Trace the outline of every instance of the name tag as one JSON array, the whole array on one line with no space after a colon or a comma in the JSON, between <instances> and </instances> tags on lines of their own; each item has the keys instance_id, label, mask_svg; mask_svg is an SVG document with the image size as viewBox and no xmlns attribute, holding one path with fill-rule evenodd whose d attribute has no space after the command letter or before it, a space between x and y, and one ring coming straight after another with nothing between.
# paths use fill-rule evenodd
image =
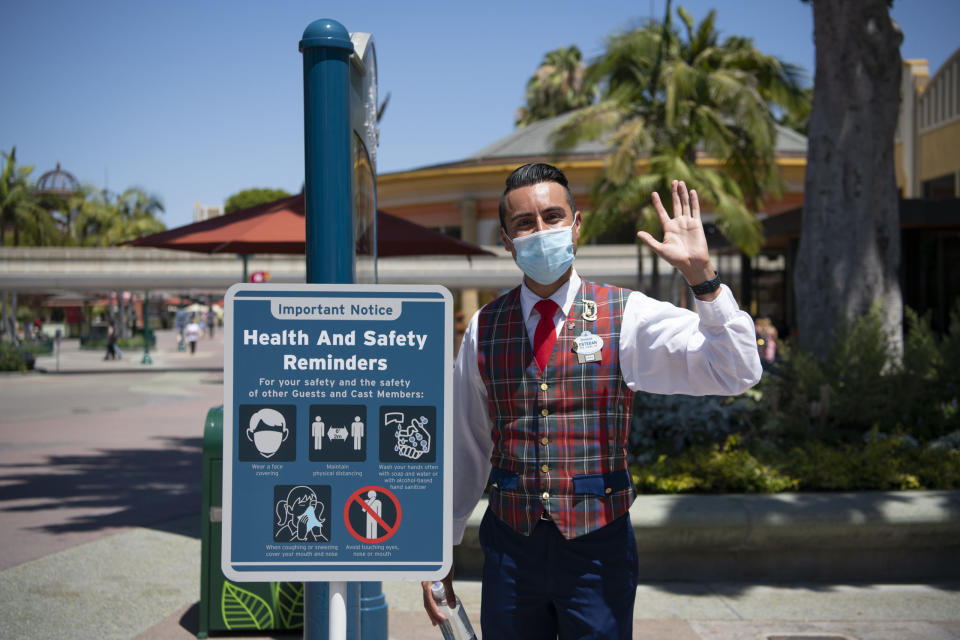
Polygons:
<instances>
[{"instance_id":1,"label":"name tag","mask_svg":"<svg viewBox=\"0 0 960 640\"><path fill-rule=\"evenodd\" d=\"M583 331L578 337L574 339L575 345L575 350L578 356L578 361L582 364L592 362L596 362L602 360L602 351L603 341L601 337L588 331Z\"/></svg>"}]
</instances>

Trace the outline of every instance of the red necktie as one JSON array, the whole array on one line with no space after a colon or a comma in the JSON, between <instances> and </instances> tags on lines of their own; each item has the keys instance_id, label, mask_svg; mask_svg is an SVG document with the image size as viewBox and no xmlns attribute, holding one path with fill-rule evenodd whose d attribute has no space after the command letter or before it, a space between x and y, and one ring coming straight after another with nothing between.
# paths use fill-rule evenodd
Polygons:
<instances>
[{"instance_id":1,"label":"red necktie","mask_svg":"<svg viewBox=\"0 0 960 640\"><path fill-rule=\"evenodd\" d=\"M536 303L534 307L540 314L540 318L534 334L534 353L539 369L544 371L551 354L557 338L555 325L553 319L555 313L559 308L557 304L548 298Z\"/></svg>"}]
</instances>

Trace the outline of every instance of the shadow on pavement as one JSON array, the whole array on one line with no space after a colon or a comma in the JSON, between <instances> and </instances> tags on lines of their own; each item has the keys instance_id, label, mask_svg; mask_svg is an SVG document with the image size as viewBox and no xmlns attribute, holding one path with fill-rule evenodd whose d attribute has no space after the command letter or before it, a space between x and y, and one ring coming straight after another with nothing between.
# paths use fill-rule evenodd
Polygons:
<instances>
[{"instance_id":1,"label":"shadow on pavement","mask_svg":"<svg viewBox=\"0 0 960 640\"><path fill-rule=\"evenodd\" d=\"M166 530L174 529L184 535L199 537L199 514L201 503L201 462L202 438L177 438L163 437L158 448L109 449L88 455L51 456L45 462L28 465L4 465L21 471L4 476L4 486L0 494L0 510L7 512L60 512L68 516L33 528L51 533L82 532L119 527L142 527ZM191 515L196 519L195 525L190 523Z\"/></svg>"}]
</instances>

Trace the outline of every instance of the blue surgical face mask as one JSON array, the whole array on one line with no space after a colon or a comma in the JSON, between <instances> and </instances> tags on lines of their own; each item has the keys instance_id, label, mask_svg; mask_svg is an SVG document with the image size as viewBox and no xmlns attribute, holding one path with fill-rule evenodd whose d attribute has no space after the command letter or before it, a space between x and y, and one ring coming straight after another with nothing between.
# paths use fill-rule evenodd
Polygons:
<instances>
[{"instance_id":1,"label":"blue surgical face mask","mask_svg":"<svg viewBox=\"0 0 960 640\"><path fill-rule=\"evenodd\" d=\"M546 285L554 283L570 268L574 261L572 225L537 232L512 239L518 267L535 282Z\"/></svg>"}]
</instances>

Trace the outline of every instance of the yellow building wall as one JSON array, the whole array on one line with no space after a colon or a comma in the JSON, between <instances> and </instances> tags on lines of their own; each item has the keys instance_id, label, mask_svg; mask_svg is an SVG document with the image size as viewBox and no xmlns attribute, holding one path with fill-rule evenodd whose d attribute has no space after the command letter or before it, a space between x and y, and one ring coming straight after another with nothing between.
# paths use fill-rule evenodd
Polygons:
<instances>
[{"instance_id":1,"label":"yellow building wall","mask_svg":"<svg viewBox=\"0 0 960 640\"><path fill-rule=\"evenodd\" d=\"M459 225L461 221L461 202L467 198L477 202L477 220L494 219L498 216L499 199L507 177L520 163L444 167L378 175L378 206L385 211L430 227ZM781 197L768 197L761 208L770 215L796 208L802 204L806 159L801 157L777 159L785 183ZM583 211L589 208L589 193L603 168L602 159L555 162L566 174L578 208ZM704 159L704 164L716 164L716 160ZM638 170L642 172L645 167L642 163Z\"/></svg>"},{"instance_id":2,"label":"yellow building wall","mask_svg":"<svg viewBox=\"0 0 960 640\"><path fill-rule=\"evenodd\" d=\"M906 193L906 175L904 171L903 158L903 147L902 143L895 143L894 148L894 154L895 176L897 186L901 193Z\"/></svg>"},{"instance_id":3,"label":"yellow building wall","mask_svg":"<svg viewBox=\"0 0 960 640\"><path fill-rule=\"evenodd\" d=\"M960 120L956 120L950 124L933 129L922 134L918 138L918 181L921 182L960 171Z\"/></svg>"}]
</instances>

